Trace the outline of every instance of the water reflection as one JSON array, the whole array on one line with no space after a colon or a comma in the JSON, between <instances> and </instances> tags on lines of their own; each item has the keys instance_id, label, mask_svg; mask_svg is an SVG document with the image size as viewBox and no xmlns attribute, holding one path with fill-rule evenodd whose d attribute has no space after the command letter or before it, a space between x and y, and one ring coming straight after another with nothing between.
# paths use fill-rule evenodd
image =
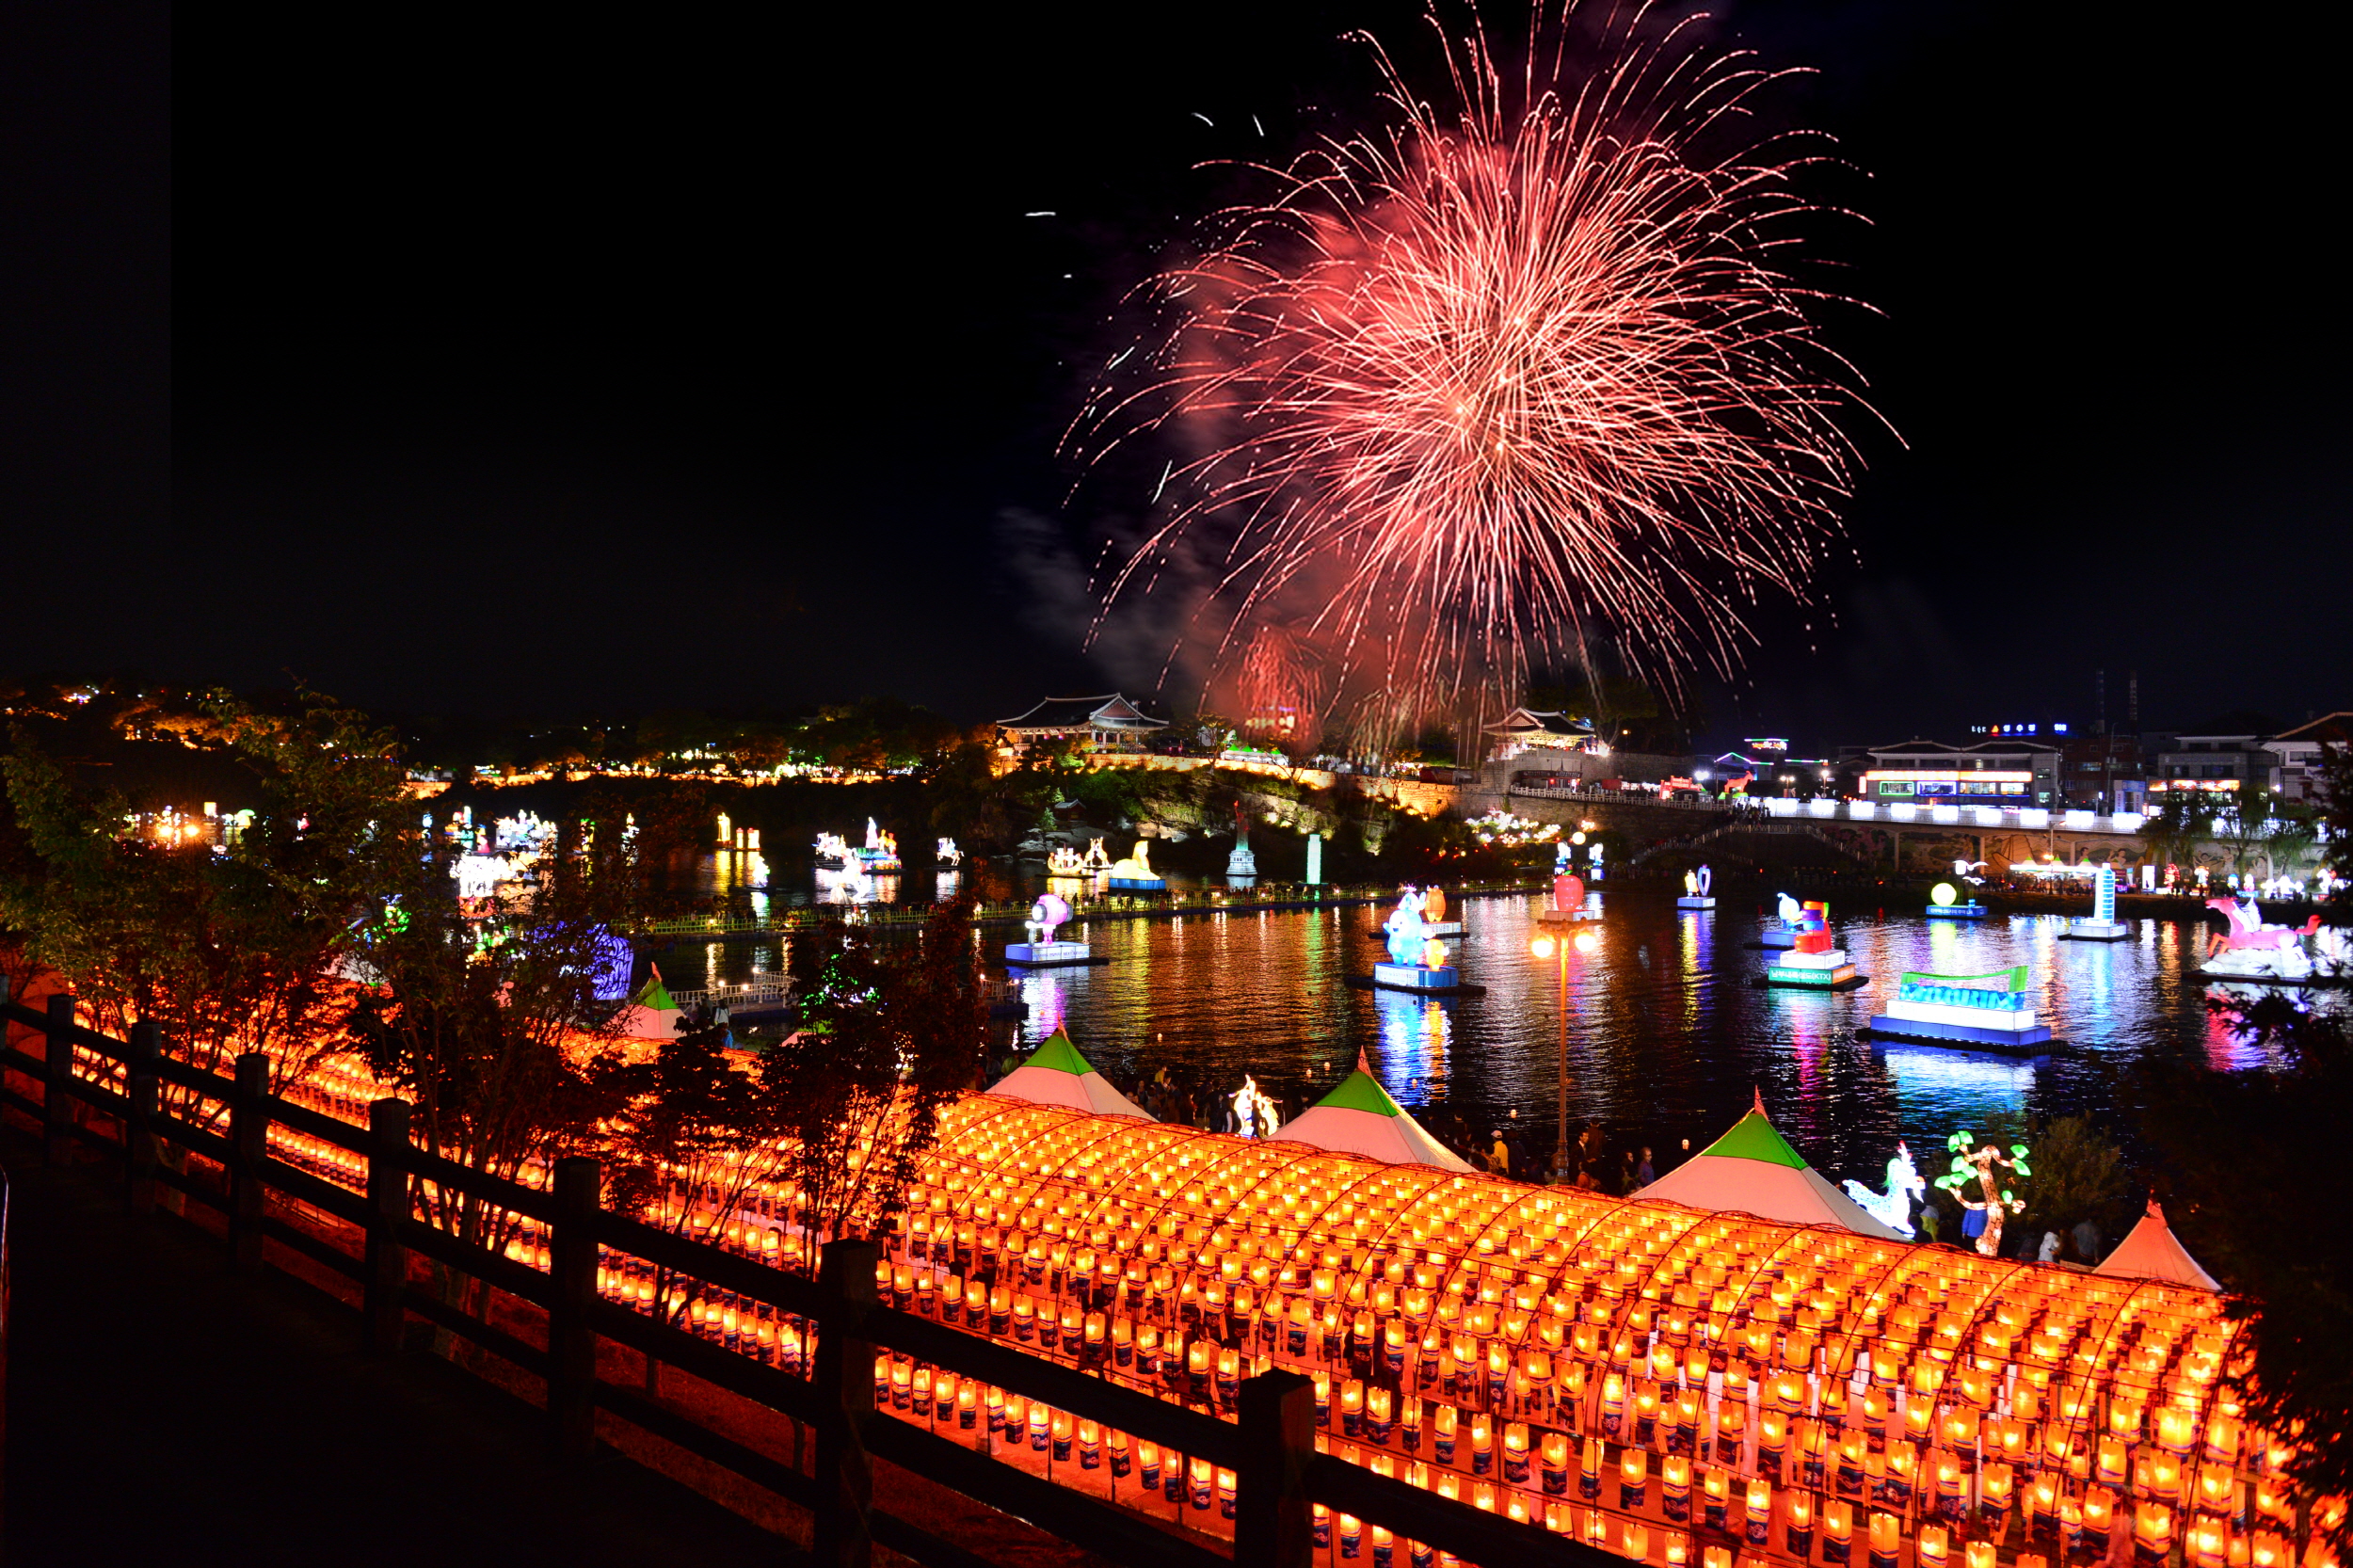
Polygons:
<instances>
[{"instance_id":1,"label":"water reflection","mask_svg":"<svg viewBox=\"0 0 2353 1568\"><path fill-rule=\"evenodd\" d=\"M2049 1115L2087 1110L2113 1126L2117 1070L2153 1051L2234 1067L2262 1066L2265 1054L2208 1018L2194 927L2141 920L2128 940L2108 944L2058 940L2059 923L2047 918L1995 919L1969 925L1832 909L1837 937L1871 982L1840 996L1763 989L1753 982L1771 954L1749 947L1758 928L1753 909L1676 913L1670 895L1612 891L1595 952L1535 956L1530 943L1546 934L1523 897L1465 900L1457 963L1486 994L1449 1001L1349 988L1346 976L1370 972L1380 907L1087 922L1080 933L1107 966L1035 972L1016 982L1029 1016L995 1027L1032 1045L1065 1023L1095 1063L1124 1088L1163 1067L1199 1090L1230 1090L1249 1072L1272 1094L1293 1098L1322 1093L1364 1052L1392 1092L1436 1126L1485 1129L1517 1109L1522 1125L1551 1131L1565 1032L1570 1122L1598 1122L1612 1147L1712 1141L1759 1092L1789 1137L1825 1175L1878 1181L1898 1136L1919 1151L2002 1109ZM1858 1044L1852 1037L1908 970L1978 973L2028 964L2036 1005L2067 1050L2031 1064ZM790 972L792 942L696 944L660 955L671 983L694 987L698 957L715 979L745 980L761 966ZM981 948L993 956L1013 933L990 926Z\"/></svg>"}]
</instances>

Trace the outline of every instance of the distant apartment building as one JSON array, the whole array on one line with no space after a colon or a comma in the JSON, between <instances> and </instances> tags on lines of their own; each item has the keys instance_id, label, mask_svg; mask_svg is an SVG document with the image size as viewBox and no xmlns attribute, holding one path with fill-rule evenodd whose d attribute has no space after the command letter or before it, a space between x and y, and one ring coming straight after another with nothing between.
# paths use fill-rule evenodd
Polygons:
<instances>
[{"instance_id":1,"label":"distant apartment building","mask_svg":"<svg viewBox=\"0 0 2353 1568\"><path fill-rule=\"evenodd\" d=\"M2034 739L2003 738L1962 746L1924 739L1867 748L1871 765L1862 775L1864 797L1878 802L2050 808L2061 801L2062 753L2058 747Z\"/></svg>"},{"instance_id":2,"label":"distant apartment building","mask_svg":"<svg viewBox=\"0 0 2353 1568\"><path fill-rule=\"evenodd\" d=\"M2288 800L2310 801L2319 798L2325 786L2320 770L2323 745L2342 750L2353 744L2353 712L2337 712L2272 736L2261 744L2273 757L2267 780L2275 793Z\"/></svg>"},{"instance_id":3,"label":"distant apartment building","mask_svg":"<svg viewBox=\"0 0 2353 1568\"><path fill-rule=\"evenodd\" d=\"M2213 792L2240 791L2250 785L2268 786L2277 756L2263 744L2281 727L2266 715L2235 712L2169 736L2170 744L2154 757L2148 783L2152 793L2193 790Z\"/></svg>"}]
</instances>

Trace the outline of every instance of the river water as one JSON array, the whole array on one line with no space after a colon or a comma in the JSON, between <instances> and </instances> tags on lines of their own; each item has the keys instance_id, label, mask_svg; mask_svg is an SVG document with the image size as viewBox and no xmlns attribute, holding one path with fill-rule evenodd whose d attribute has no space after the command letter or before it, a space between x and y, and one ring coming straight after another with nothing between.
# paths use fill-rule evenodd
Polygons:
<instances>
[{"instance_id":1,"label":"river water","mask_svg":"<svg viewBox=\"0 0 2353 1568\"><path fill-rule=\"evenodd\" d=\"M2206 1008L2209 986L2187 976L2203 937L2199 924L2140 920L2120 943L2061 941L2062 919L2027 915L1970 923L1929 920L1915 913L1832 910L1833 930L1871 984L1835 996L1761 988L1754 981L1771 955L1753 947L1764 911L1725 898L1713 913L1678 913L1668 890L1607 890L1596 950L1536 956L1532 897L1464 899L1457 967L1484 995L1434 1000L1349 987L1376 959L1379 907L1096 921L1064 934L1090 942L1105 966L1029 972L1015 983L1028 1016L995 1027L1028 1047L1064 1026L1096 1066L1124 1089L1162 1066L1199 1092L1237 1088L1246 1072L1295 1110L1337 1081L1362 1052L1397 1098L1458 1144L1517 1119L1532 1152L1549 1153L1564 1050L1570 1125L1598 1124L1613 1172L1619 1150L1652 1144L1662 1170L1720 1134L1759 1094L1782 1132L1825 1176L1879 1181L1897 1139L1907 1140L1924 1172L1941 1167L1945 1136L2000 1111L2050 1116L2087 1111L2130 1147L2130 1066L2147 1053L2191 1057L2226 1070L2261 1068L2264 1053L2238 1041ZM1903 970L1974 973L2028 965L2035 1007L2064 1048L2025 1061L1854 1040ZM674 984L793 969L794 941L682 946L660 957ZM1016 931L986 927L983 952L995 956Z\"/></svg>"}]
</instances>

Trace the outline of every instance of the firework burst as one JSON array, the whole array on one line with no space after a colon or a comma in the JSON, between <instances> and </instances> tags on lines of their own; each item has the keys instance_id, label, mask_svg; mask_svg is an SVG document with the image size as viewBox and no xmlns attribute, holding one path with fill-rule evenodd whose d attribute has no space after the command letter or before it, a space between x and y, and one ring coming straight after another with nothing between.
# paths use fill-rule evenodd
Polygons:
<instances>
[{"instance_id":1,"label":"firework burst","mask_svg":"<svg viewBox=\"0 0 2353 1568\"><path fill-rule=\"evenodd\" d=\"M1778 74L1702 42L1698 17L1662 27L1631 7L1586 28L1575 5L1530 24L1524 72L1507 77L1477 22L1450 32L1433 11L1451 96L1443 112L1417 95L1387 52L1368 37L1394 118L1385 132L1329 142L1281 168L1260 168L1270 198L1212 216L1199 254L1148 285L1158 325L1144 352L1121 355L1073 427L1072 444L1091 460L1140 436L1172 436L1186 452L1163 476L1161 521L1108 583L1107 614L1180 552L1216 562L1206 616L1223 664L1276 625L1316 647L1334 690L1417 691L1453 703L1474 687L1509 694L1536 664L1590 666L1600 653L1671 689L1703 666L1730 675L1753 641L1746 615L1769 595L1804 600L1856 463L1833 416L1860 405L1858 376L1819 341L1813 314L1831 296L1801 285L1780 259L1823 210L1797 189L1808 143L1737 136L1752 97Z\"/></svg>"}]
</instances>

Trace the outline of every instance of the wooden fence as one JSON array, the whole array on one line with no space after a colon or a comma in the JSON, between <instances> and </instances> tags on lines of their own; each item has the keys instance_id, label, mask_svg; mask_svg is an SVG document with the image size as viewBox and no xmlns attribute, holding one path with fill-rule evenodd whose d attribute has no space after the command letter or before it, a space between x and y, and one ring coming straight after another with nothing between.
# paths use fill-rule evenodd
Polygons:
<instances>
[{"instance_id":1,"label":"wooden fence","mask_svg":"<svg viewBox=\"0 0 2353 1568\"><path fill-rule=\"evenodd\" d=\"M359 1284L362 1343L377 1354L398 1350L411 1314L482 1348L543 1383L550 1440L560 1458L585 1463L596 1450L599 1409L809 1511L815 1561L828 1566L866 1564L876 1543L931 1568L985 1568L974 1553L872 1505L871 1455L1136 1568L1206 1568L1228 1560L1217 1548L888 1415L873 1398L877 1347L1007 1391L1236 1474L1232 1561L1260 1568L1307 1568L1316 1556L1314 1504L1394 1532L1398 1568L1414 1542L1480 1563L1625 1568L1620 1557L1316 1451L1312 1381L1294 1372L1267 1372L1241 1383L1234 1422L979 1338L877 1301L874 1245L856 1240L828 1243L815 1282L604 1208L599 1160L558 1159L546 1190L476 1172L415 1144L405 1100L376 1099L362 1128L271 1095L267 1056L241 1055L230 1079L171 1059L152 1022L119 1041L76 1023L73 999L53 995L39 1013L0 994L0 1016L42 1032L42 1055L0 1047L0 1064L31 1080L38 1095L0 1085L0 1102L37 1121L48 1160L77 1139L121 1161L126 1204L146 1213L166 1186L221 1214L231 1267L260 1271L266 1240ZM763 1364L601 1297L597 1273L605 1253L635 1257L804 1320L814 1342L806 1375ZM810 1471L776 1459L598 1374L598 1340L606 1338L808 1426L816 1436ZM548 1240L546 1270L462 1240L415 1217L418 1183L457 1192L538 1222ZM412 1252L546 1310L546 1342L536 1345L462 1311L408 1280ZM274 1125L349 1152L365 1177L358 1192L291 1165L269 1152ZM268 1192L346 1221L365 1238L359 1256L269 1211ZM161 1104L164 1082L226 1108L219 1131L169 1113ZM157 1158L168 1143L219 1167L221 1181ZM75 1070L76 1048L95 1055L105 1080Z\"/></svg>"}]
</instances>

